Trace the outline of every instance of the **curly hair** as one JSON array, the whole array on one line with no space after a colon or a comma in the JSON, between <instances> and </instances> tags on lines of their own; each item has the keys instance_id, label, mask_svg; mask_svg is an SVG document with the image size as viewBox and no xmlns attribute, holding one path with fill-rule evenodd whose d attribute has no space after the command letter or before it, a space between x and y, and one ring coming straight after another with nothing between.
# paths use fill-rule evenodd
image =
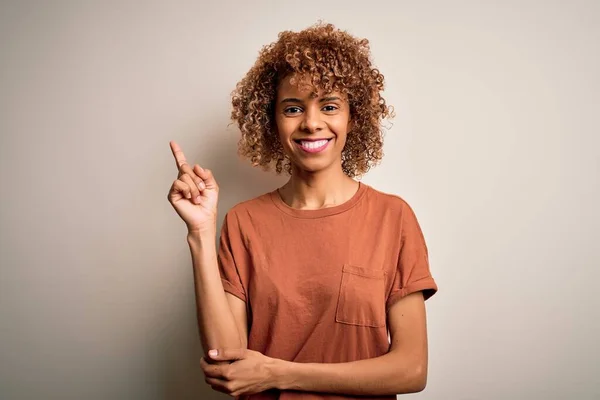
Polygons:
<instances>
[{"instance_id":1,"label":"curly hair","mask_svg":"<svg viewBox=\"0 0 600 400\"><path fill-rule=\"evenodd\" d=\"M387 105L380 92L384 89L384 76L371 64L369 43L367 39L358 39L330 24L318 23L300 32L284 31L279 34L277 41L262 48L256 62L232 93L232 120L236 122L241 132L238 148L239 154L250 159L252 165L268 170L274 165L277 175L284 171L291 174L291 163L284 151L276 132L274 112L277 88L282 79L290 75L303 77L315 92L322 89L326 94L334 91L347 95L353 128L348 132L345 146L342 152L342 170L350 177L361 176L380 161L383 155L383 119L393 117L393 108Z\"/></svg>"}]
</instances>

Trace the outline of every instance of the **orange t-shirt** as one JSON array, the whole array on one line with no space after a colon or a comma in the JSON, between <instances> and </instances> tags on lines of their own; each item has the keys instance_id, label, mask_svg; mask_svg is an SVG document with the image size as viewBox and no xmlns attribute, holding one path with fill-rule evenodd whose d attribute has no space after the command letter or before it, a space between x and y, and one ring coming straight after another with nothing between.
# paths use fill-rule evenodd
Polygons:
<instances>
[{"instance_id":1,"label":"orange t-shirt","mask_svg":"<svg viewBox=\"0 0 600 400\"><path fill-rule=\"evenodd\" d=\"M358 190L350 200L337 206L315 210L300 210L289 207L281 198L277 190L238 204L227 213L222 229L218 257L224 290L245 301L247 305L249 330L248 347L270 357L296 362L337 363L378 357L388 352L389 345L385 314L392 304L410 293L422 290L426 300L438 290L430 273L427 249L421 229L410 206L399 197L380 192L361 182ZM272 390L248 397L252 399L346 399L355 397L301 392ZM394 395L374 398L396 399Z\"/></svg>"}]
</instances>

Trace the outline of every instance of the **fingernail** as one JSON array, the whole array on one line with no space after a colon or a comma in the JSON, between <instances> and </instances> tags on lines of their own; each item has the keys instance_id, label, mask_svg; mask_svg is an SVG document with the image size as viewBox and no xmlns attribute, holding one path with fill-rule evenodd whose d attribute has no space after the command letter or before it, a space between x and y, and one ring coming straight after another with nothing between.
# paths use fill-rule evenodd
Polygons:
<instances>
[{"instance_id":1,"label":"fingernail","mask_svg":"<svg viewBox=\"0 0 600 400\"><path fill-rule=\"evenodd\" d=\"M205 188L205 183L204 185L203 181L200 181L198 184L198 186L200 190L204 190Z\"/></svg>"},{"instance_id":2,"label":"fingernail","mask_svg":"<svg viewBox=\"0 0 600 400\"><path fill-rule=\"evenodd\" d=\"M216 357L218 355L218 351L216 350L209 350L209 356L214 357Z\"/></svg>"},{"instance_id":3,"label":"fingernail","mask_svg":"<svg viewBox=\"0 0 600 400\"><path fill-rule=\"evenodd\" d=\"M197 197L196 198L196 202L199 203L200 203L201 199L201 197L199 196Z\"/></svg>"}]
</instances>

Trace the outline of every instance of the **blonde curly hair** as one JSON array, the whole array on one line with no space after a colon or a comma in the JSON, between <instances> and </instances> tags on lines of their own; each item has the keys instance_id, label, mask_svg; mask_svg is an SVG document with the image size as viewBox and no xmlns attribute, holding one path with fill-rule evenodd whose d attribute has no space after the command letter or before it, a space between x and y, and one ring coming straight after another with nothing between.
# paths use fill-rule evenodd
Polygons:
<instances>
[{"instance_id":1,"label":"blonde curly hair","mask_svg":"<svg viewBox=\"0 0 600 400\"><path fill-rule=\"evenodd\" d=\"M348 132L345 146L342 153L342 170L350 177L361 176L380 161L383 155L383 119L393 117L393 108L387 105L381 93L384 87L384 76L371 64L368 40L356 38L330 24L318 23L300 32L285 31L280 33L277 41L262 48L256 62L232 93L232 120L236 122L241 132L238 148L239 154L248 158L254 166L260 166L267 170L274 165L276 173L286 172L291 174L291 163L284 151L277 134L274 112L278 84L289 75L302 76L312 87L315 93L321 89L326 93L335 91L347 95L353 128Z\"/></svg>"}]
</instances>

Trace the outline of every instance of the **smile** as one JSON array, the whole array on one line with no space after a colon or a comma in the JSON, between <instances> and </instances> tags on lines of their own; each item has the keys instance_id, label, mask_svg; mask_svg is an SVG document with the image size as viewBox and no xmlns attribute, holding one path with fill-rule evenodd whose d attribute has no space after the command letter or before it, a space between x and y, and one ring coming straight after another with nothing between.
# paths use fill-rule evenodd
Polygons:
<instances>
[{"instance_id":1,"label":"smile","mask_svg":"<svg viewBox=\"0 0 600 400\"><path fill-rule=\"evenodd\" d=\"M332 139L308 140L295 140L295 143L304 151L310 153L317 153L323 151L328 145L331 140Z\"/></svg>"}]
</instances>

